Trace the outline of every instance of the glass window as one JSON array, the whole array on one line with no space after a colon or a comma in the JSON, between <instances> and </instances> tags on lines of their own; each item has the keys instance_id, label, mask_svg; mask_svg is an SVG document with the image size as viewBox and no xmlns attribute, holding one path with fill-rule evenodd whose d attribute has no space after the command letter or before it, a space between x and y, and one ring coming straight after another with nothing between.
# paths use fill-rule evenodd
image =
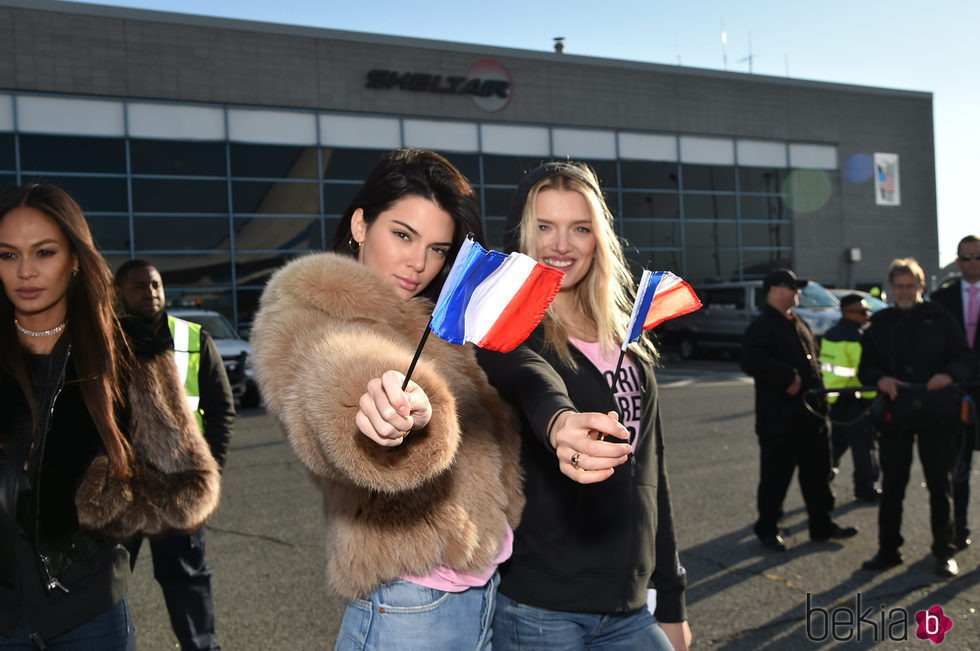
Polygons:
<instances>
[{"instance_id":1,"label":"glass window","mask_svg":"<svg viewBox=\"0 0 980 651\"><path fill-rule=\"evenodd\" d=\"M655 251L641 250L631 247L626 247L625 252L633 278L639 277L649 262L655 270L670 270L686 278L682 268L682 258L680 250L659 250Z\"/></svg>"},{"instance_id":2,"label":"glass window","mask_svg":"<svg viewBox=\"0 0 980 651\"><path fill-rule=\"evenodd\" d=\"M144 217L138 216L133 219L136 248L146 250L197 250L226 249L230 248L228 219L224 217Z\"/></svg>"},{"instance_id":3,"label":"glass window","mask_svg":"<svg viewBox=\"0 0 980 651\"><path fill-rule=\"evenodd\" d=\"M215 176L227 176L225 143L220 142L146 140L133 139L130 144L131 167L133 174L188 175Z\"/></svg>"},{"instance_id":4,"label":"glass window","mask_svg":"<svg viewBox=\"0 0 980 651\"><path fill-rule=\"evenodd\" d=\"M361 186L360 184L331 184L323 184L323 210L325 214L343 214L359 190Z\"/></svg>"},{"instance_id":5,"label":"glass window","mask_svg":"<svg viewBox=\"0 0 980 651\"><path fill-rule=\"evenodd\" d=\"M481 182L479 159L479 155L475 154L468 154L440 151L439 153L452 163L467 179L471 185L479 185Z\"/></svg>"},{"instance_id":6,"label":"glass window","mask_svg":"<svg viewBox=\"0 0 980 651\"><path fill-rule=\"evenodd\" d=\"M39 180L56 185L70 194L79 204L84 212L128 212L128 192L126 179L122 177L81 177L45 175Z\"/></svg>"},{"instance_id":7,"label":"glass window","mask_svg":"<svg viewBox=\"0 0 980 651\"><path fill-rule=\"evenodd\" d=\"M742 222L740 226L742 233L742 247L785 247L791 245L790 236L790 224L786 222Z\"/></svg>"},{"instance_id":8,"label":"glass window","mask_svg":"<svg viewBox=\"0 0 980 651\"><path fill-rule=\"evenodd\" d=\"M723 280L734 279L738 277L738 249L697 248L687 248L687 273L686 280L693 280L712 279Z\"/></svg>"},{"instance_id":9,"label":"glass window","mask_svg":"<svg viewBox=\"0 0 980 651\"><path fill-rule=\"evenodd\" d=\"M484 220L484 224L487 246L498 250L502 250L504 245L504 240L506 220L498 218L488 218Z\"/></svg>"},{"instance_id":10,"label":"glass window","mask_svg":"<svg viewBox=\"0 0 980 651\"><path fill-rule=\"evenodd\" d=\"M734 167L727 166L682 164L682 185L685 190L725 191L734 191Z\"/></svg>"},{"instance_id":11,"label":"glass window","mask_svg":"<svg viewBox=\"0 0 980 651\"><path fill-rule=\"evenodd\" d=\"M86 218L96 243L97 249L104 250L129 251L131 242L128 217L122 216L104 216L87 214Z\"/></svg>"},{"instance_id":12,"label":"glass window","mask_svg":"<svg viewBox=\"0 0 980 651\"><path fill-rule=\"evenodd\" d=\"M145 179L135 178L132 180L133 200L133 209L137 212L225 213L228 211L227 181Z\"/></svg>"},{"instance_id":13,"label":"glass window","mask_svg":"<svg viewBox=\"0 0 980 651\"><path fill-rule=\"evenodd\" d=\"M631 220L621 222L623 229L623 235L630 245L643 248L650 247L679 248L681 244L680 235L680 221L643 221Z\"/></svg>"},{"instance_id":14,"label":"glass window","mask_svg":"<svg viewBox=\"0 0 980 651\"><path fill-rule=\"evenodd\" d=\"M613 160L602 160L580 159L579 162L586 163L595 171L598 176L601 187L605 187L610 186L614 187L618 185L617 172L617 162Z\"/></svg>"},{"instance_id":15,"label":"glass window","mask_svg":"<svg viewBox=\"0 0 980 651\"><path fill-rule=\"evenodd\" d=\"M125 173L126 169L124 140L119 139L38 135L30 135L20 134L20 152L22 169L30 171L47 171Z\"/></svg>"},{"instance_id":16,"label":"glass window","mask_svg":"<svg viewBox=\"0 0 980 651\"><path fill-rule=\"evenodd\" d=\"M0 192L5 191L15 186L16 186L16 174L0 174Z\"/></svg>"},{"instance_id":17,"label":"glass window","mask_svg":"<svg viewBox=\"0 0 980 651\"><path fill-rule=\"evenodd\" d=\"M736 199L735 195L683 194L685 220L694 219L727 219L734 220L736 216Z\"/></svg>"},{"instance_id":18,"label":"glass window","mask_svg":"<svg viewBox=\"0 0 980 651\"><path fill-rule=\"evenodd\" d=\"M318 175L317 162L317 149L312 147L246 144L230 144L231 176L242 177L316 179Z\"/></svg>"},{"instance_id":19,"label":"glass window","mask_svg":"<svg viewBox=\"0 0 980 651\"><path fill-rule=\"evenodd\" d=\"M761 250L743 249L742 254L743 265L742 270L743 276L748 279L761 278L769 271L776 268L791 268L789 251L785 249L781 250ZM756 303L761 305L761 301Z\"/></svg>"},{"instance_id":20,"label":"glass window","mask_svg":"<svg viewBox=\"0 0 980 651\"><path fill-rule=\"evenodd\" d=\"M741 211L741 220L786 220L791 219L792 211L780 195L757 196L749 196L741 195L739 199Z\"/></svg>"},{"instance_id":21,"label":"glass window","mask_svg":"<svg viewBox=\"0 0 980 651\"><path fill-rule=\"evenodd\" d=\"M505 156L499 155L484 155L484 183L489 184L509 185L516 186L528 171L538 166L546 160L538 157Z\"/></svg>"},{"instance_id":22,"label":"glass window","mask_svg":"<svg viewBox=\"0 0 980 651\"><path fill-rule=\"evenodd\" d=\"M235 245L237 250L257 249L262 250L287 249L323 249L320 218L282 218L236 217L234 221L235 237Z\"/></svg>"},{"instance_id":23,"label":"glass window","mask_svg":"<svg viewBox=\"0 0 980 651\"><path fill-rule=\"evenodd\" d=\"M292 253L255 253L251 254L237 254L235 267L238 285L264 286L272 274L281 267L302 254Z\"/></svg>"},{"instance_id":24,"label":"glass window","mask_svg":"<svg viewBox=\"0 0 980 651\"><path fill-rule=\"evenodd\" d=\"M363 181L379 161L385 152L381 150L365 149L322 148L322 154L324 178L330 179Z\"/></svg>"},{"instance_id":25,"label":"glass window","mask_svg":"<svg viewBox=\"0 0 980 651\"><path fill-rule=\"evenodd\" d=\"M486 216L501 216L506 217L509 212L511 202L515 193L516 189L483 188L485 206L483 214Z\"/></svg>"},{"instance_id":26,"label":"glass window","mask_svg":"<svg viewBox=\"0 0 980 651\"><path fill-rule=\"evenodd\" d=\"M231 286L231 257L229 251L224 253L162 254L147 254L139 255L160 271L168 296L173 296L183 287L194 287L203 286L209 289Z\"/></svg>"},{"instance_id":27,"label":"glass window","mask_svg":"<svg viewBox=\"0 0 980 651\"><path fill-rule=\"evenodd\" d=\"M14 134L10 133L0 133L0 170L8 170L13 171L16 167L16 162L14 140Z\"/></svg>"},{"instance_id":28,"label":"glass window","mask_svg":"<svg viewBox=\"0 0 980 651\"><path fill-rule=\"evenodd\" d=\"M622 177L622 187L629 188L676 189L678 185L677 163L671 162L636 161L621 161L620 166Z\"/></svg>"},{"instance_id":29,"label":"glass window","mask_svg":"<svg viewBox=\"0 0 980 651\"><path fill-rule=\"evenodd\" d=\"M782 183L789 170L774 168L738 167L739 183L739 189L743 192L755 192L776 193L780 192Z\"/></svg>"},{"instance_id":30,"label":"glass window","mask_svg":"<svg viewBox=\"0 0 980 651\"><path fill-rule=\"evenodd\" d=\"M720 247L737 246L737 224L733 222L721 222L717 221L695 222L684 220L685 244L686 248L695 247Z\"/></svg>"},{"instance_id":31,"label":"glass window","mask_svg":"<svg viewBox=\"0 0 980 651\"><path fill-rule=\"evenodd\" d=\"M232 200L234 213L293 214L319 214L320 208L317 183L274 182L256 181L233 181L232 186Z\"/></svg>"},{"instance_id":32,"label":"glass window","mask_svg":"<svg viewBox=\"0 0 980 651\"><path fill-rule=\"evenodd\" d=\"M626 219L678 219L680 215L679 198L678 194L668 193L661 194L655 193L642 193L622 191L623 210L622 217Z\"/></svg>"}]
</instances>

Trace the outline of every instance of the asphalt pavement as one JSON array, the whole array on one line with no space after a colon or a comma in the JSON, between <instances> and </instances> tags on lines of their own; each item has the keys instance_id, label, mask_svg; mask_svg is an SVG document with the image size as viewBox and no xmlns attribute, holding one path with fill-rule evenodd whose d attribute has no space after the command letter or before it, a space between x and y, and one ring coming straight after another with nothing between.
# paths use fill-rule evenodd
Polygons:
<instances>
[{"instance_id":1,"label":"asphalt pavement","mask_svg":"<svg viewBox=\"0 0 980 651\"><path fill-rule=\"evenodd\" d=\"M876 552L877 507L853 501L850 458L846 456L833 487L837 500L835 521L861 530L856 538L844 542L810 543L798 484L790 486L783 523L789 550L780 554L763 550L752 533L758 465L751 383L730 360L683 362L669 358L658 375L661 385L669 471L681 558L688 571L688 613L697 649L800 649L873 646L880 649L926 649L935 642L916 638L916 613L938 606L953 625L942 642L942 649L980 649L980 542L957 556L962 574L949 580L935 576L929 548L928 495L916 460L905 500L903 565L881 573L862 572L859 565ZM224 477L223 502L208 526L207 550L214 576L219 641L225 650L332 649L344 606L325 586L321 499L270 417L255 409L239 417ZM149 551L145 546L133 578L130 595L141 649L175 649L162 597L153 579ZM980 460L975 461L972 484L977 497L971 505L971 524L980 533Z\"/></svg>"}]
</instances>

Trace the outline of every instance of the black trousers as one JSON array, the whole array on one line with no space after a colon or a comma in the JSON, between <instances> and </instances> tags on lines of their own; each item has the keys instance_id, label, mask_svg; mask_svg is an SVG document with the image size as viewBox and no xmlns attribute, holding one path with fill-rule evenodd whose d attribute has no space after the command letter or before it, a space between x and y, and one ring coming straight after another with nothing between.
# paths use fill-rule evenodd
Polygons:
<instances>
[{"instance_id":1,"label":"black trousers","mask_svg":"<svg viewBox=\"0 0 980 651\"><path fill-rule=\"evenodd\" d=\"M831 452L829 438L826 433L815 429L771 429L759 435L760 455L760 479L758 487L757 500L759 516L754 528L756 535L762 537L778 534L778 523L783 513L783 503L795 470L799 469L799 482L809 519L809 530L811 537L822 537L829 533L832 523L830 514L835 502L829 486L831 471Z\"/></svg>"},{"instance_id":2,"label":"black trousers","mask_svg":"<svg viewBox=\"0 0 980 651\"><path fill-rule=\"evenodd\" d=\"M886 554L896 553L904 541L900 533L902 520L905 490L909 480L914 446L917 440L920 460L929 494L933 555L940 559L952 558L955 550L952 544L953 532L953 521L951 509L951 488L950 471L955 454L959 433L955 427L917 433L903 428L884 426L879 429L879 446L882 476L882 493L879 512L879 548Z\"/></svg>"},{"instance_id":3,"label":"black trousers","mask_svg":"<svg viewBox=\"0 0 980 651\"><path fill-rule=\"evenodd\" d=\"M211 581L211 571L205 558L205 526L189 534L175 534L155 539L150 539L150 543L155 577L162 589L173 632L180 643L181 649L208 650L221 649L215 638L215 619ZM142 539L138 538L127 545L134 566Z\"/></svg>"},{"instance_id":4,"label":"black trousers","mask_svg":"<svg viewBox=\"0 0 980 651\"><path fill-rule=\"evenodd\" d=\"M876 483L879 477L879 467L875 446L875 434L871 417L865 414L867 401L848 399L843 396L831 406L832 434L832 447L833 465L837 467L843 454L850 448L854 467L853 479L855 497L862 498L874 497L876 493Z\"/></svg>"}]
</instances>

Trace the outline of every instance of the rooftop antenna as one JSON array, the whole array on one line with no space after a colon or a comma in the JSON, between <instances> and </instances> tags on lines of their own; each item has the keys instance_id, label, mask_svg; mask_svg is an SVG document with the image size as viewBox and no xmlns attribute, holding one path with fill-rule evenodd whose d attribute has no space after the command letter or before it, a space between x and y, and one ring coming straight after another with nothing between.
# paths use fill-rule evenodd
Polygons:
<instances>
[{"instance_id":1,"label":"rooftop antenna","mask_svg":"<svg viewBox=\"0 0 980 651\"><path fill-rule=\"evenodd\" d=\"M749 52L747 56L742 58L738 60L738 63L744 62L748 61L749 68L748 72L752 75L753 69L753 62L755 57L752 52L751 29L748 33L748 44Z\"/></svg>"},{"instance_id":2,"label":"rooftop antenna","mask_svg":"<svg viewBox=\"0 0 980 651\"><path fill-rule=\"evenodd\" d=\"M557 36L553 37L554 43L554 49L556 53L561 54L564 52L564 46L565 48L564 42L565 36Z\"/></svg>"},{"instance_id":3,"label":"rooftop antenna","mask_svg":"<svg viewBox=\"0 0 980 651\"><path fill-rule=\"evenodd\" d=\"M724 26L724 19L721 22L721 41L723 48L723 69L727 70L728 59L727 58L727 33Z\"/></svg>"}]
</instances>

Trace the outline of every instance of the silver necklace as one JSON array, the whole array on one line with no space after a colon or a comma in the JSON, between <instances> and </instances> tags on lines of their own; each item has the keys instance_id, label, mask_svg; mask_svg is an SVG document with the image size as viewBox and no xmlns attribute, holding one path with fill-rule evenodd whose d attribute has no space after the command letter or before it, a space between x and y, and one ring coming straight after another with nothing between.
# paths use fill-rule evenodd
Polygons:
<instances>
[{"instance_id":1,"label":"silver necklace","mask_svg":"<svg viewBox=\"0 0 980 651\"><path fill-rule=\"evenodd\" d=\"M20 325L18 321L14 319L15 326L20 333L26 336L33 337L43 337L61 333L65 328L67 323L67 319L60 324L48 330L40 331L34 331L27 329Z\"/></svg>"}]
</instances>

